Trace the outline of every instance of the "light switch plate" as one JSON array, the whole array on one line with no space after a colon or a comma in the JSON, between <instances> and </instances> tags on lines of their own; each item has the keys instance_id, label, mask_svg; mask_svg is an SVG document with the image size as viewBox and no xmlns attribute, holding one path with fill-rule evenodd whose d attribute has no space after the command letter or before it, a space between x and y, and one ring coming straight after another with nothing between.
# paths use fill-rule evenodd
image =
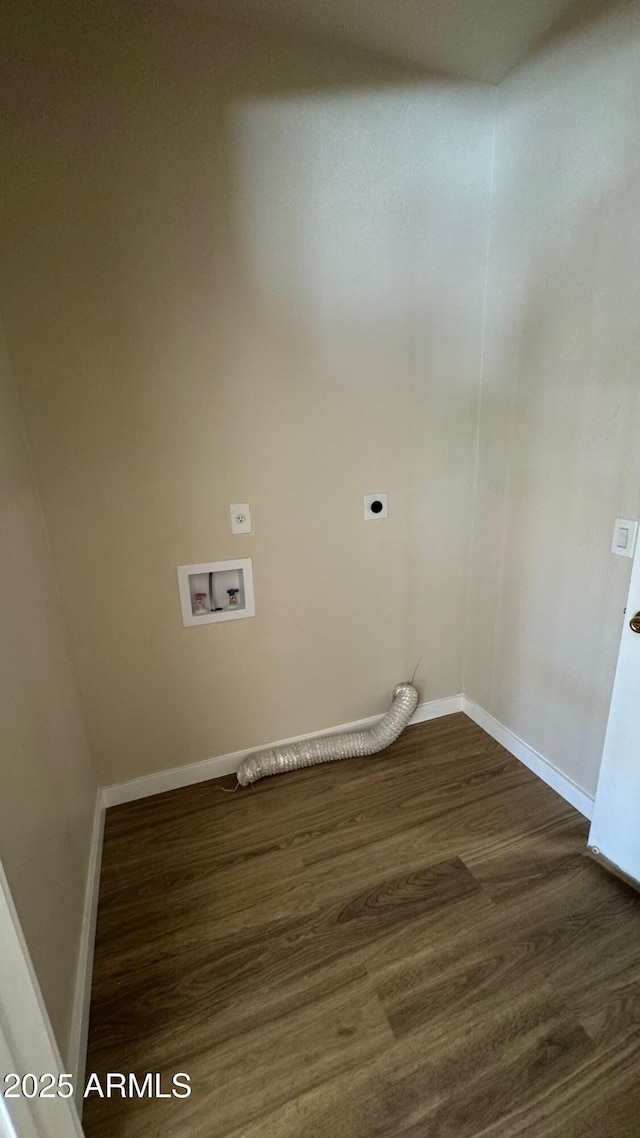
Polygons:
<instances>
[{"instance_id":1,"label":"light switch plate","mask_svg":"<svg viewBox=\"0 0 640 1138\"><path fill-rule=\"evenodd\" d=\"M231 529L233 534L252 534L250 510L248 502L239 504L230 504Z\"/></svg>"},{"instance_id":2,"label":"light switch plate","mask_svg":"<svg viewBox=\"0 0 640 1138\"><path fill-rule=\"evenodd\" d=\"M634 520L622 519L617 518L615 524L611 552L618 555L632 558L634 557L637 540L638 526L638 522Z\"/></svg>"}]
</instances>

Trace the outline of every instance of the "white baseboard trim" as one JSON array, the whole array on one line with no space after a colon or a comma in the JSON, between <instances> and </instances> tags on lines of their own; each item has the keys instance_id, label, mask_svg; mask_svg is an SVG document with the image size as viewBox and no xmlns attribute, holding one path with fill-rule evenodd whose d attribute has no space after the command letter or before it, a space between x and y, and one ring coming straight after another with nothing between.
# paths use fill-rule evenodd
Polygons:
<instances>
[{"instance_id":1,"label":"white baseboard trim","mask_svg":"<svg viewBox=\"0 0 640 1138\"><path fill-rule=\"evenodd\" d=\"M454 696L434 700L419 704L410 722L410 725L425 722L452 714L458 713L463 710L463 698L462 693Z\"/></svg>"},{"instance_id":2,"label":"white baseboard trim","mask_svg":"<svg viewBox=\"0 0 640 1138\"><path fill-rule=\"evenodd\" d=\"M591 821L593 813L594 799L585 792L551 763L491 715L464 695L462 702L462 711L478 725L584 816Z\"/></svg>"},{"instance_id":3,"label":"white baseboard trim","mask_svg":"<svg viewBox=\"0 0 640 1138\"><path fill-rule=\"evenodd\" d=\"M332 734L367 729L380 720L381 714L357 721L338 725L334 727L211 758L107 786L102 789L102 800L104 807L118 805L235 773L242 759L253 751L305 740L320 734ZM592 817L593 799L545 758L473 701L461 694L452 696L421 703L412 717L411 724L424 722L462 711L588 819Z\"/></svg>"},{"instance_id":4,"label":"white baseboard trim","mask_svg":"<svg viewBox=\"0 0 640 1138\"><path fill-rule=\"evenodd\" d=\"M179 788L196 784L237 772L241 759L254 751L306 740L321 734L333 734L367 729L379 721L382 714L357 721L267 744L260 747L247 749L159 772L124 782L113 784L103 788L103 800L105 807L118 805ZM412 725L462 711L463 695L457 695L420 704L411 720Z\"/></svg>"},{"instance_id":5,"label":"white baseboard trim","mask_svg":"<svg viewBox=\"0 0 640 1138\"><path fill-rule=\"evenodd\" d=\"M105 809L102 790L98 790L94 815L80 943L69 1046L69 1070L73 1072L76 1091L76 1106L81 1117L83 1101L82 1095L85 1077L93 966L105 816Z\"/></svg>"}]
</instances>

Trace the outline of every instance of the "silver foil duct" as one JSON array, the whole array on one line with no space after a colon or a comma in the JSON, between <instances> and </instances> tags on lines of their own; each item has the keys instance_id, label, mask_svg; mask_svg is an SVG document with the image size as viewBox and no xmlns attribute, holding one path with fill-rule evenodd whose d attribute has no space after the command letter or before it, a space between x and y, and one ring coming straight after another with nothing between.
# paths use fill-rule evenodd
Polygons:
<instances>
[{"instance_id":1,"label":"silver foil duct","mask_svg":"<svg viewBox=\"0 0 640 1138\"><path fill-rule=\"evenodd\" d=\"M321 736L252 753L241 761L237 774L240 785L245 786L265 777L321 763L374 754L386 748L396 740L409 722L417 706L419 698L417 690L409 682L396 685L390 710L372 728L346 733Z\"/></svg>"}]
</instances>

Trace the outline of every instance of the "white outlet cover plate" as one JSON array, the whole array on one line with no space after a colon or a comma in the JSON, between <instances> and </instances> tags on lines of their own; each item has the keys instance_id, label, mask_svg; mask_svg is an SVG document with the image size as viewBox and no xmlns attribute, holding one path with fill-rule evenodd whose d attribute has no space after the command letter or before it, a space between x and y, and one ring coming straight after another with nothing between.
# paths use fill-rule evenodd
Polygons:
<instances>
[{"instance_id":1,"label":"white outlet cover plate","mask_svg":"<svg viewBox=\"0 0 640 1138\"><path fill-rule=\"evenodd\" d=\"M365 520L378 520L388 517L388 501L386 492L377 494L368 494L364 495L364 516ZM377 512L372 511L371 507L374 502L380 502L383 509Z\"/></svg>"},{"instance_id":2,"label":"white outlet cover plate","mask_svg":"<svg viewBox=\"0 0 640 1138\"><path fill-rule=\"evenodd\" d=\"M249 503L241 503L239 504L230 504L231 529L233 534L252 534L252 530Z\"/></svg>"},{"instance_id":3,"label":"white outlet cover plate","mask_svg":"<svg viewBox=\"0 0 640 1138\"><path fill-rule=\"evenodd\" d=\"M615 524L611 552L618 555L632 558L634 557L637 540L638 528L638 522L634 520L616 518Z\"/></svg>"}]
</instances>

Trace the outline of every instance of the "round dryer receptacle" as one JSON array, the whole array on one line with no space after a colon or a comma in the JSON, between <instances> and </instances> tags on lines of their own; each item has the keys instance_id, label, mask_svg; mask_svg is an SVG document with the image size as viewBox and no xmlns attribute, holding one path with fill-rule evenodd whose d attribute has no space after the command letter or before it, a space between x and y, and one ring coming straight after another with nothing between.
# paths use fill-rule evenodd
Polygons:
<instances>
[{"instance_id":1,"label":"round dryer receptacle","mask_svg":"<svg viewBox=\"0 0 640 1138\"><path fill-rule=\"evenodd\" d=\"M376 494L369 494L364 496L364 516L365 520L370 520L383 519L388 517L388 497L386 493L380 493Z\"/></svg>"}]
</instances>

